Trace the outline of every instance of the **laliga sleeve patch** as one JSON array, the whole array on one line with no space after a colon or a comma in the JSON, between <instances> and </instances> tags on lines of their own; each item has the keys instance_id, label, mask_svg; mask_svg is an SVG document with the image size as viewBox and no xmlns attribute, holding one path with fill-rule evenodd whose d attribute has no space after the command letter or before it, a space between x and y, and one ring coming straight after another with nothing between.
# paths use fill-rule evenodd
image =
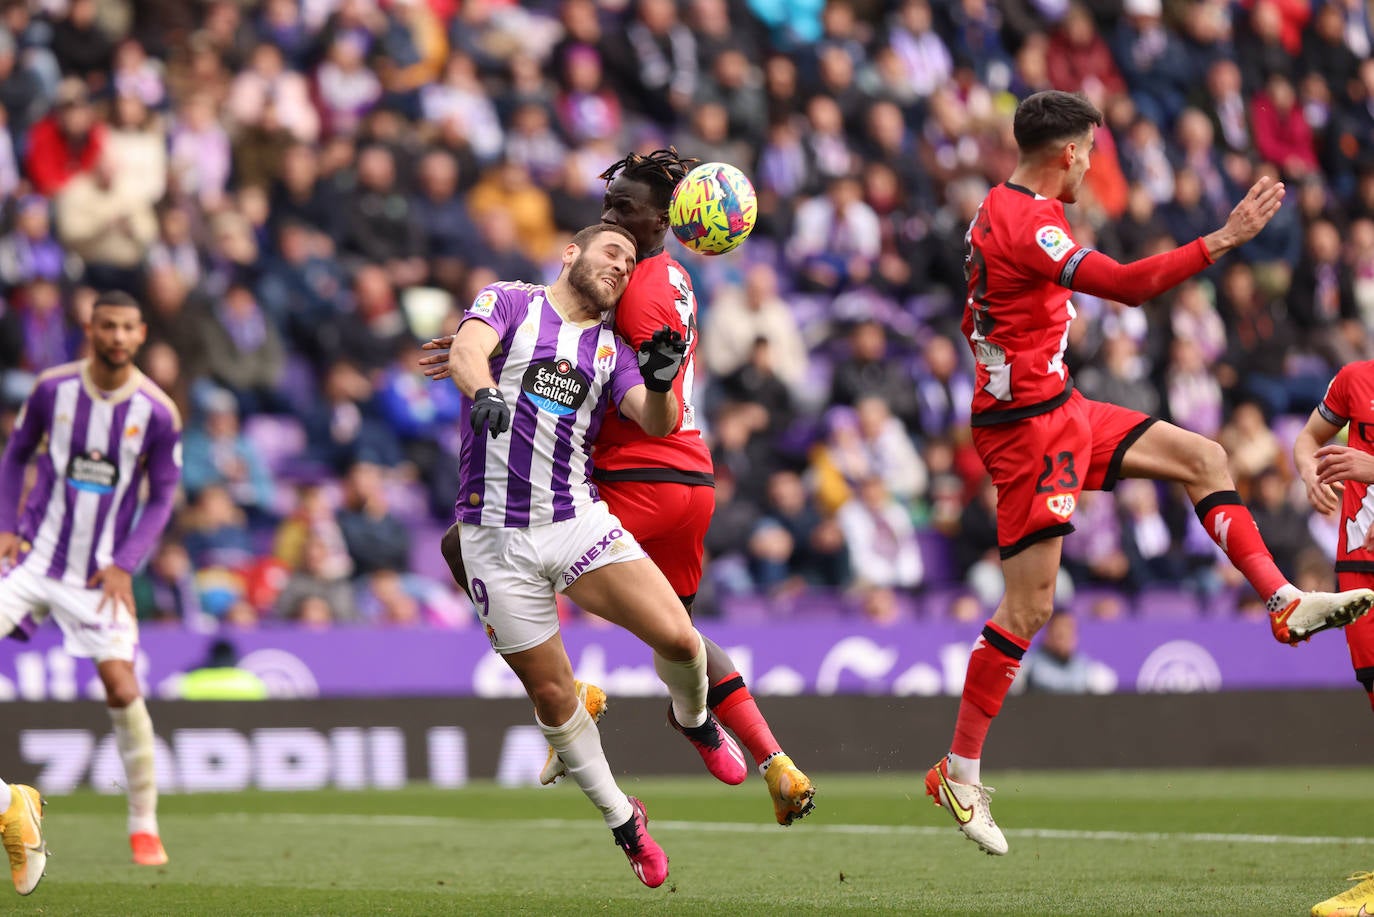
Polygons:
<instances>
[{"instance_id":1,"label":"laliga sleeve patch","mask_svg":"<svg viewBox=\"0 0 1374 917\"><path fill-rule=\"evenodd\" d=\"M487 289L481 292L468 310L468 314L486 317L490 317L493 313L497 300L497 295L495 291Z\"/></svg>"},{"instance_id":2,"label":"laliga sleeve patch","mask_svg":"<svg viewBox=\"0 0 1374 917\"><path fill-rule=\"evenodd\" d=\"M1054 225L1045 225L1036 230L1035 237L1036 244L1055 262L1059 262L1073 249L1076 244L1061 227Z\"/></svg>"}]
</instances>

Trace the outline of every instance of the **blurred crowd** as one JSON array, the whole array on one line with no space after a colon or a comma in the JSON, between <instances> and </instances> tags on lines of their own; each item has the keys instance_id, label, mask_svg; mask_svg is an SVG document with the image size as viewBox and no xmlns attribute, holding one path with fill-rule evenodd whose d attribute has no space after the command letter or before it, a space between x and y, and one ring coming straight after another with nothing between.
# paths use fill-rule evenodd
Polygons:
<instances>
[{"instance_id":1,"label":"blurred crowd","mask_svg":"<svg viewBox=\"0 0 1374 917\"><path fill-rule=\"evenodd\" d=\"M1335 523L1308 512L1287 451L1337 365L1374 354L1374 36L1363 0L534 0L0 0L0 395L6 432L36 373L80 356L80 326L97 289L124 288L146 303L150 334L140 365L178 402L185 420L185 503L138 584L141 616L209 627L277 622L465 625L468 614L438 555L438 536L451 518L458 429L453 387L427 382L416 365L419 342L450 330L479 288L496 279L550 280L569 233L599 218L602 170L626 151L674 145L684 155L740 165L759 191L759 225L737 253L706 259L668 242L693 275L700 305L703 414L716 460L717 505L702 613L762 602L775 613L819 595L833 610L887 623L919 615L978 616L1000 596L992 491L969 443L970 354L960 335L963 233L984 193L1015 165L1010 116L1019 98L1047 87L1084 92L1105 114L1082 199L1069 211L1078 241L1129 261L1215 229L1247 186L1264 173L1288 182L1289 201L1254 243L1142 310L1080 295L1067 360L1085 394L1162 416L1224 442L1237 480L1282 568L1304 588L1329 584ZM1147 612L1164 586L1175 601L1243 609L1247 596L1177 490L1134 481L1083 498L1067 546L1061 598L1099 616Z\"/></svg>"}]
</instances>

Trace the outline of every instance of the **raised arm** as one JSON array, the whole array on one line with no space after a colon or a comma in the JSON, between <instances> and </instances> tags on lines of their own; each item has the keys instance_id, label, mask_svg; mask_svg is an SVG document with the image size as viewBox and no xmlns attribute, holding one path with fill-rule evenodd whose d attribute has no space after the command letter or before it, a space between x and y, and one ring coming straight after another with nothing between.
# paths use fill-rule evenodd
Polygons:
<instances>
[{"instance_id":1,"label":"raised arm","mask_svg":"<svg viewBox=\"0 0 1374 917\"><path fill-rule=\"evenodd\" d=\"M1272 182L1267 176L1259 179L1232 211L1222 228L1177 248L1124 265L1099 252L1086 250L1071 257L1064 269L1063 284L1074 290L1131 305L1138 305L1163 293L1212 264L1217 258L1254 238L1268 223L1278 211L1286 192L1282 182Z\"/></svg>"}]
</instances>

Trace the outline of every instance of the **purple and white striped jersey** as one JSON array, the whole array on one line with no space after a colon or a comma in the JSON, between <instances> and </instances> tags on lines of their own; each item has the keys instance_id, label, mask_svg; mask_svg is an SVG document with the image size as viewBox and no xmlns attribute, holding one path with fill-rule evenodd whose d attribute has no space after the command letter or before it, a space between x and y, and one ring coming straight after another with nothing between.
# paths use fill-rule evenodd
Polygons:
<instances>
[{"instance_id":1,"label":"purple and white striped jersey","mask_svg":"<svg viewBox=\"0 0 1374 917\"><path fill-rule=\"evenodd\" d=\"M599 429L610 397L617 404L631 388L642 383L635 353L616 337L608 323L581 327L563 319L550 303L548 287L509 281L485 287L463 316L489 324L500 336L499 349L491 361L491 372L512 410L511 430L497 438L470 433L471 398L462 397L459 497L455 510L462 523L506 527L525 527L570 519L598 497L591 476L590 446Z\"/></svg>"},{"instance_id":2,"label":"purple and white striped jersey","mask_svg":"<svg viewBox=\"0 0 1374 917\"><path fill-rule=\"evenodd\" d=\"M150 379L138 372L119 390L103 394L92 382L84 360L44 371L23 407L0 464L0 532L16 532L26 544L22 561L32 570L74 586L85 587L96 571L112 564L132 573L146 558L168 522L181 473L181 420L175 405ZM36 454L37 475L20 511L26 464Z\"/></svg>"}]
</instances>

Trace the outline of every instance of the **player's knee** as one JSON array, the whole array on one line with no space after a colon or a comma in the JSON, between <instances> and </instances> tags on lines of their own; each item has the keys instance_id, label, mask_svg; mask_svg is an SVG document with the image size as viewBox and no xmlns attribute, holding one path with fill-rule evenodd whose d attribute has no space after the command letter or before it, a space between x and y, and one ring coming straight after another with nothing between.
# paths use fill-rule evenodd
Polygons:
<instances>
[{"instance_id":1,"label":"player's knee","mask_svg":"<svg viewBox=\"0 0 1374 917\"><path fill-rule=\"evenodd\" d=\"M549 726L559 726L564 724L575 711L577 703L577 697L570 678L565 685L562 680L546 680L527 686L527 692L535 708L540 721Z\"/></svg>"},{"instance_id":2,"label":"player's knee","mask_svg":"<svg viewBox=\"0 0 1374 917\"><path fill-rule=\"evenodd\" d=\"M676 627L664 636L658 646L654 647L655 651L666 659L675 662L688 662L695 658L703 649L702 639L689 620L684 619L682 626Z\"/></svg>"},{"instance_id":3,"label":"player's knee","mask_svg":"<svg viewBox=\"0 0 1374 917\"><path fill-rule=\"evenodd\" d=\"M134 703L141 695L136 680L120 678L105 681L107 707L122 709Z\"/></svg>"},{"instance_id":4,"label":"player's knee","mask_svg":"<svg viewBox=\"0 0 1374 917\"><path fill-rule=\"evenodd\" d=\"M1229 458L1223 446L1213 440L1198 435L1196 439L1196 447L1189 450L1184 459L1186 472L1190 481L1198 484L1214 486L1218 488L1227 487L1229 480Z\"/></svg>"},{"instance_id":5,"label":"player's knee","mask_svg":"<svg viewBox=\"0 0 1374 917\"><path fill-rule=\"evenodd\" d=\"M1007 620L1005 626L1012 632L1021 635L1034 635L1045 625L1054 611L1053 592L1048 590L1044 595L1028 596L1018 600L1008 595L1003 605Z\"/></svg>"}]
</instances>

